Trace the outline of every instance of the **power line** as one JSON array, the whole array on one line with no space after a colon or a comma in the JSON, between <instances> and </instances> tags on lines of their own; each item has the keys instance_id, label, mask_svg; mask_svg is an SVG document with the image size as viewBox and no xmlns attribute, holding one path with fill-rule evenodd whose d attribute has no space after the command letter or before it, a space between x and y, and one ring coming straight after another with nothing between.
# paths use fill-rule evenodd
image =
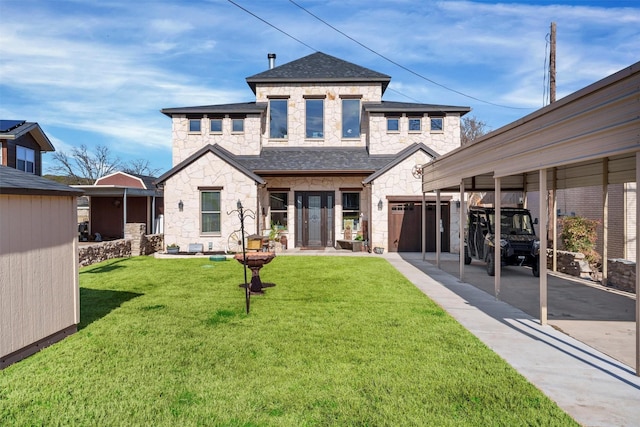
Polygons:
<instances>
[{"instance_id":1,"label":"power line","mask_svg":"<svg viewBox=\"0 0 640 427\"><path fill-rule=\"evenodd\" d=\"M370 48L364 44L335 27L292 0L288 0L293 4L299 8L337 32L378 56L404 70L420 78L444 89L477 101L502 108L515 109L525 109L529 110L531 108L521 107L515 107L503 105L483 100L446 86L431 79L406 67Z\"/></svg>"},{"instance_id":2,"label":"power line","mask_svg":"<svg viewBox=\"0 0 640 427\"><path fill-rule=\"evenodd\" d=\"M226 0L245 12L249 14L271 27L305 46L315 52L318 52L318 50L314 48L281 29L265 20L247 9L238 4L232 0Z\"/></svg>"}]
</instances>

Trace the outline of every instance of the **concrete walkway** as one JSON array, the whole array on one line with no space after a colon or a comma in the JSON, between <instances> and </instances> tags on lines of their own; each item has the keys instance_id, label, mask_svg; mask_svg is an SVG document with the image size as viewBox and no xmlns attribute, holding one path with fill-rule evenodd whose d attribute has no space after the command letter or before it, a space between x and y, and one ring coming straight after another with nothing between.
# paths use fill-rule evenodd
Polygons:
<instances>
[{"instance_id":1,"label":"concrete walkway","mask_svg":"<svg viewBox=\"0 0 640 427\"><path fill-rule=\"evenodd\" d=\"M549 326L541 326L535 318L470 284L462 282L454 276L421 259L421 254L390 253L383 256L401 273L430 298L440 305L459 322L511 365L583 426L640 426L640 377L636 376L632 368Z\"/></svg>"}]
</instances>

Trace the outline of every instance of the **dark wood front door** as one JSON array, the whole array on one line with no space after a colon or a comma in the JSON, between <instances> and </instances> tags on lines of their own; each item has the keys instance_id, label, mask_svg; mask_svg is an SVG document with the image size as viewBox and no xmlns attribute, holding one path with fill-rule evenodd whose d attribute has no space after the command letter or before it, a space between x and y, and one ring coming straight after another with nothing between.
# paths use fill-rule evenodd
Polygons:
<instances>
[{"instance_id":1,"label":"dark wood front door","mask_svg":"<svg viewBox=\"0 0 640 427\"><path fill-rule=\"evenodd\" d=\"M421 202L393 202L389 204L389 252L422 252L422 206ZM436 227L436 217L435 204L428 203L427 206L425 238L426 240L426 252L436 252L436 232L440 230L440 226ZM441 231L441 251L446 252L450 251L449 232L449 206L445 204L441 204L441 216L443 227Z\"/></svg>"},{"instance_id":2,"label":"dark wood front door","mask_svg":"<svg viewBox=\"0 0 640 427\"><path fill-rule=\"evenodd\" d=\"M295 234L296 247L309 248L319 248L330 247L334 245L333 229L334 219L334 192L319 191L317 192L295 192L296 206L296 236Z\"/></svg>"}]
</instances>

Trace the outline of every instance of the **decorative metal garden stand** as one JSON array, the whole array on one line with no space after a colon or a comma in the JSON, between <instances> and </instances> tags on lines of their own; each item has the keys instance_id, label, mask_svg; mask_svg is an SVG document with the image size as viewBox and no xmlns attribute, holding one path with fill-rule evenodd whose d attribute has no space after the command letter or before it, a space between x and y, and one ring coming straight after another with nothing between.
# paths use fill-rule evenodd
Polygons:
<instances>
[{"instance_id":1,"label":"decorative metal garden stand","mask_svg":"<svg viewBox=\"0 0 640 427\"><path fill-rule=\"evenodd\" d=\"M249 313L250 309L250 294L264 294L263 288L275 286L273 283L263 283L260 278L259 271L263 266L271 261L275 257L275 253L271 252L257 252L247 253L246 249L244 223L245 218L250 218L255 219L255 214L253 211L244 209L240 200L237 201L237 209L227 213L229 215L236 211L241 222L242 250L242 254L235 254L235 259L244 266L244 283L240 285L245 291L246 312ZM251 268L252 276L251 282L247 282L247 268Z\"/></svg>"}]
</instances>

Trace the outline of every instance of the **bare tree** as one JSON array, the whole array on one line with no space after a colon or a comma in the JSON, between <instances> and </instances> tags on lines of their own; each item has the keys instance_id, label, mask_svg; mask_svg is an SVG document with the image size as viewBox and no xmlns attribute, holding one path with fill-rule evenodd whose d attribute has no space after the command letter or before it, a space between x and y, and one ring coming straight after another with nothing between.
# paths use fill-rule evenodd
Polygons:
<instances>
[{"instance_id":1,"label":"bare tree","mask_svg":"<svg viewBox=\"0 0 640 427\"><path fill-rule=\"evenodd\" d=\"M114 172L118 170L122 167L122 161L116 156L112 155L108 147L104 146L97 146L94 152L90 152L85 144L72 149L70 154L61 151L53 153L53 160L57 163L52 168L53 171L80 183L93 184L96 179Z\"/></svg>"},{"instance_id":2,"label":"bare tree","mask_svg":"<svg viewBox=\"0 0 640 427\"><path fill-rule=\"evenodd\" d=\"M461 123L461 145L465 145L472 142L483 135L487 133L486 128L486 123L474 117L463 117Z\"/></svg>"},{"instance_id":3,"label":"bare tree","mask_svg":"<svg viewBox=\"0 0 640 427\"><path fill-rule=\"evenodd\" d=\"M160 168L152 168L150 163L148 159L137 159L131 161L123 167L124 172L136 175L155 176L160 170Z\"/></svg>"}]
</instances>

